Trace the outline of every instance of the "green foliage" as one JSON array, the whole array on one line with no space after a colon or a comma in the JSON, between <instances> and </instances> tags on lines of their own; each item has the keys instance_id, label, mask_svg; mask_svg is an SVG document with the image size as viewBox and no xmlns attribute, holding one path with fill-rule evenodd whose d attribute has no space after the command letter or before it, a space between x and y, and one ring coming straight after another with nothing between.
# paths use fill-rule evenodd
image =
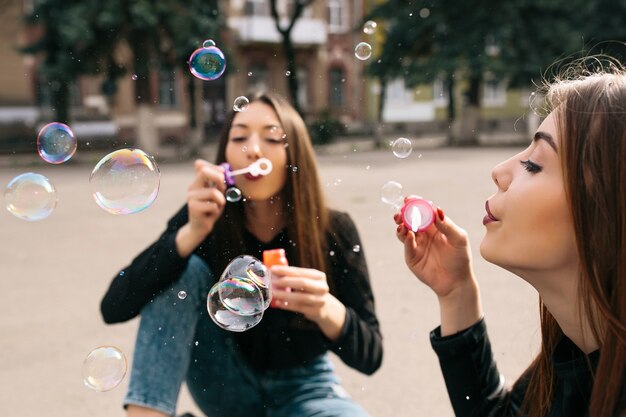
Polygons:
<instances>
[{"instance_id":1,"label":"green foliage","mask_svg":"<svg viewBox=\"0 0 626 417\"><path fill-rule=\"evenodd\" d=\"M343 125L339 120L331 115L329 111L322 111L317 119L309 125L309 130L313 144L318 145L330 144L337 136L343 132Z\"/></svg>"}]
</instances>

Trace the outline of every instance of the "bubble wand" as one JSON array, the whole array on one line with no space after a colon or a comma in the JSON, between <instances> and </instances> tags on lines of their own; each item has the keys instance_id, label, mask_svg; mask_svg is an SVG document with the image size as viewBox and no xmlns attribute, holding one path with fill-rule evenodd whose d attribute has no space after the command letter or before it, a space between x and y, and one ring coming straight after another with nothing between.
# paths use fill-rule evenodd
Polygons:
<instances>
[{"instance_id":1,"label":"bubble wand","mask_svg":"<svg viewBox=\"0 0 626 417\"><path fill-rule=\"evenodd\" d=\"M272 162L266 158L261 158L252 163L247 167L233 171L230 164L226 162L219 165L224 168L225 182L228 187L225 194L228 202L238 202L241 198L241 192L235 185L235 181L234 176L248 173L255 177L268 175L273 169Z\"/></svg>"}]
</instances>

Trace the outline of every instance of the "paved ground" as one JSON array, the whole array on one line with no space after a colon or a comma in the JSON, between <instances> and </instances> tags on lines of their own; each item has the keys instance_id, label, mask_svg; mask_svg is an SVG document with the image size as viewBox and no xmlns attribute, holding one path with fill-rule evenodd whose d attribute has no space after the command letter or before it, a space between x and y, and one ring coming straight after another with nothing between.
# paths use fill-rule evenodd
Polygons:
<instances>
[{"instance_id":1,"label":"paved ground","mask_svg":"<svg viewBox=\"0 0 626 417\"><path fill-rule=\"evenodd\" d=\"M192 173L191 162L161 163L162 180L159 198L147 211L129 216L112 216L96 206L90 194L88 180L93 165L103 154L82 157L82 163L50 167L39 162L27 167L19 165L32 160L4 159L0 162L0 183L3 189L13 176L28 171L42 172L57 186L60 202L53 215L44 221L31 223L19 220L5 210L0 211L0 414L24 417L95 417L124 416L120 406L128 379L111 392L99 393L82 386L81 365L88 352L100 345L118 345L131 359L137 320L114 326L104 326L98 310L99 302L113 274L159 234L169 216L182 204ZM530 287L515 277L483 261L477 252L482 233L483 202L496 189L490 179L490 169L498 162L516 153L518 148L483 147L462 149L438 148L425 141L418 144L409 158L400 161L389 151L364 150L368 147L358 144L323 152L319 159L326 192L332 205L351 213L357 224L369 264L384 336L385 356L382 368L372 377L363 376L338 363L339 370L348 391L375 417L452 416L436 358L429 346L428 331L439 323L436 300L430 291L409 274L403 262L401 248L395 240L391 209L380 201L380 189L387 180L399 181L408 193L420 194L433 200L453 219L468 230L474 247L474 263L482 288L483 302L496 356L502 372L510 380L518 375L528 363L538 344L536 296ZM184 391L179 404L179 411L196 410Z\"/></svg>"}]
</instances>

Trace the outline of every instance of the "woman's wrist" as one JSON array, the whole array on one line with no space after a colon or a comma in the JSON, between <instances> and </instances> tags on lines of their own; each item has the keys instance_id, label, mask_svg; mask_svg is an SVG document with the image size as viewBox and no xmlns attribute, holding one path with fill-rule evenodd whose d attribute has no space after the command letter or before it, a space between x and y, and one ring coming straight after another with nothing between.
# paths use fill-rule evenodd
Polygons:
<instances>
[{"instance_id":1,"label":"woman's wrist","mask_svg":"<svg viewBox=\"0 0 626 417\"><path fill-rule=\"evenodd\" d=\"M187 223L178 230L175 240L177 252L182 258L186 258L193 253L193 252L200 244L204 240L206 236L202 236L194 232L191 227L189 223Z\"/></svg>"},{"instance_id":2,"label":"woman's wrist","mask_svg":"<svg viewBox=\"0 0 626 417\"><path fill-rule=\"evenodd\" d=\"M441 335L446 336L457 333L470 327L483 317L482 309L478 284L474 278L472 277L446 295L438 297L440 307L441 327Z\"/></svg>"},{"instance_id":3,"label":"woman's wrist","mask_svg":"<svg viewBox=\"0 0 626 417\"><path fill-rule=\"evenodd\" d=\"M346 320L346 307L337 298L330 294L329 295L329 299L326 308L326 313L317 320L314 320L324 335L333 342L337 340L341 334Z\"/></svg>"}]
</instances>

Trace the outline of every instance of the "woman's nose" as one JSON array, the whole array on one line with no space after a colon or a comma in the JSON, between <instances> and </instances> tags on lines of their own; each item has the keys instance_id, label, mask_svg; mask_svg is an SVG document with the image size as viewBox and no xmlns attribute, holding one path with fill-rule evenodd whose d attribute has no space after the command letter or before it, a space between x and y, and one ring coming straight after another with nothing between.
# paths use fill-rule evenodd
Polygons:
<instances>
[{"instance_id":1,"label":"woman's nose","mask_svg":"<svg viewBox=\"0 0 626 417\"><path fill-rule=\"evenodd\" d=\"M257 135L253 135L250 139L247 149L247 157L253 160L257 160L263 156L260 144L260 140Z\"/></svg>"},{"instance_id":2,"label":"woman's nose","mask_svg":"<svg viewBox=\"0 0 626 417\"><path fill-rule=\"evenodd\" d=\"M491 173L492 179L498 188L499 190L503 191L507 190L511 182L512 177L511 174L511 168L510 164L513 158L507 160L500 163L493 168Z\"/></svg>"}]
</instances>

